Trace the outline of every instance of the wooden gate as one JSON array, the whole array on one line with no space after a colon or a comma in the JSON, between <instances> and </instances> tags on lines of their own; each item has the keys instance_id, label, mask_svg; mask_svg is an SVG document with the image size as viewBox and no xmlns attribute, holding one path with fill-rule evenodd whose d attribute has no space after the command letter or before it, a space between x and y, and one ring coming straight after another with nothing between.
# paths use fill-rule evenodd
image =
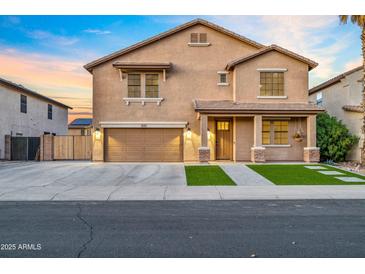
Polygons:
<instances>
[{"instance_id":1,"label":"wooden gate","mask_svg":"<svg viewBox=\"0 0 365 274\"><path fill-rule=\"evenodd\" d=\"M91 160L92 142L91 136L53 136L53 160Z\"/></svg>"}]
</instances>

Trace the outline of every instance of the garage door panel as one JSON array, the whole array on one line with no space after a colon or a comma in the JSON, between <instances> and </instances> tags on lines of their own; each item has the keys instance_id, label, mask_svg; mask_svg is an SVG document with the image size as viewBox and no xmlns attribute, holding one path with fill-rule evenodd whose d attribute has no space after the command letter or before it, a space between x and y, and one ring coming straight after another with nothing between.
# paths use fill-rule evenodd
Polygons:
<instances>
[{"instance_id":1,"label":"garage door panel","mask_svg":"<svg viewBox=\"0 0 365 274\"><path fill-rule=\"evenodd\" d=\"M155 161L182 161L182 153L183 149L182 142L182 129L106 129L105 132L106 135L105 140L105 157L106 161L144 161L148 162Z\"/></svg>"}]
</instances>

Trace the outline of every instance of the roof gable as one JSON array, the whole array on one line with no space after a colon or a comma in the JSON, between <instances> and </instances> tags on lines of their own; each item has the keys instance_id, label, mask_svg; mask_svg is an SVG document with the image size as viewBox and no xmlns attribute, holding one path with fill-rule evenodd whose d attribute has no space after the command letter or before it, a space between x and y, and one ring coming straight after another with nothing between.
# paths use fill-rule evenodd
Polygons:
<instances>
[{"instance_id":1,"label":"roof gable","mask_svg":"<svg viewBox=\"0 0 365 274\"><path fill-rule=\"evenodd\" d=\"M308 64L310 70L314 68L318 65L317 63L305 57L288 50L274 44L267 47L255 53L235 60L227 64L226 68L227 70L231 70L237 65L255 58L272 51L276 51L290 57L298 60L304 63Z\"/></svg>"},{"instance_id":2,"label":"roof gable","mask_svg":"<svg viewBox=\"0 0 365 274\"><path fill-rule=\"evenodd\" d=\"M341 81L341 79L342 79L349 75L362 69L363 67L364 66L360 66L353 69L339 75L324 82L314 87L309 90L309 94L312 94L323 89L335 84Z\"/></svg>"},{"instance_id":3,"label":"roof gable","mask_svg":"<svg viewBox=\"0 0 365 274\"><path fill-rule=\"evenodd\" d=\"M29 95L46 101L55 105L57 105L64 108L72 109L73 108L62 103L50 98L38 93L23 86L19 84L17 84L2 78L0 78L0 84L2 84L18 91Z\"/></svg>"},{"instance_id":4,"label":"roof gable","mask_svg":"<svg viewBox=\"0 0 365 274\"><path fill-rule=\"evenodd\" d=\"M258 49L265 48L265 46L252 40L245 37L229 30L205 20L201 19L196 19L191 21L164 32L157 35L125 48L105 56L89 63L84 66L90 73L94 67L98 65L111 60L117 57L121 56L137 49L143 47L167 37L186 29L199 24L207 27L217 31L234 38L244 43L246 43Z\"/></svg>"}]
</instances>

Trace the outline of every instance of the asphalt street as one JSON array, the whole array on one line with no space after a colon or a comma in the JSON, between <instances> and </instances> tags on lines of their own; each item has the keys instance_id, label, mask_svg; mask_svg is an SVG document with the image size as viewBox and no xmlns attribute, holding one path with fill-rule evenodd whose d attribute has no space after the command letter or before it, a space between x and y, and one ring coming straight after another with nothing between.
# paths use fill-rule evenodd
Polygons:
<instances>
[{"instance_id":1,"label":"asphalt street","mask_svg":"<svg viewBox=\"0 0 365 274\"><path fill-rule=\"evenodd\" d=\"M273 257L365 257L365 200L299 200L271 201L254 200L250 201L137 201L93 202L0 202L0 257L250 257L254 258Z\"/></svg>"}]
</instances>

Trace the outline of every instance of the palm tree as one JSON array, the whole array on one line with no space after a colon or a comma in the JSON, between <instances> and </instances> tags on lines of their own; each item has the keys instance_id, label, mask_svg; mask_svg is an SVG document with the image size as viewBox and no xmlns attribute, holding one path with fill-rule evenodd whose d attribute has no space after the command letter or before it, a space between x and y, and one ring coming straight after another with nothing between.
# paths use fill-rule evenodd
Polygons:
<instances>
[{"instance_id":1,"label":"palm tree","mask_svg":"<svg viewBox=\"0 0 365 274\"><path fill-rule=\"evenodd\" d=\"M361 37L362 48L363 64L363 89L362 100L361 104L363 111L363 123L362 130L363 136L365 133L365 15L340 15L339 17L341 25L342 24L346 24L350 20L354 24L358 25L361 29L362 30ZM365 138L363 138L363 142L361 154L361 163L365 165Z\"/></svg>"}]
</instances>

